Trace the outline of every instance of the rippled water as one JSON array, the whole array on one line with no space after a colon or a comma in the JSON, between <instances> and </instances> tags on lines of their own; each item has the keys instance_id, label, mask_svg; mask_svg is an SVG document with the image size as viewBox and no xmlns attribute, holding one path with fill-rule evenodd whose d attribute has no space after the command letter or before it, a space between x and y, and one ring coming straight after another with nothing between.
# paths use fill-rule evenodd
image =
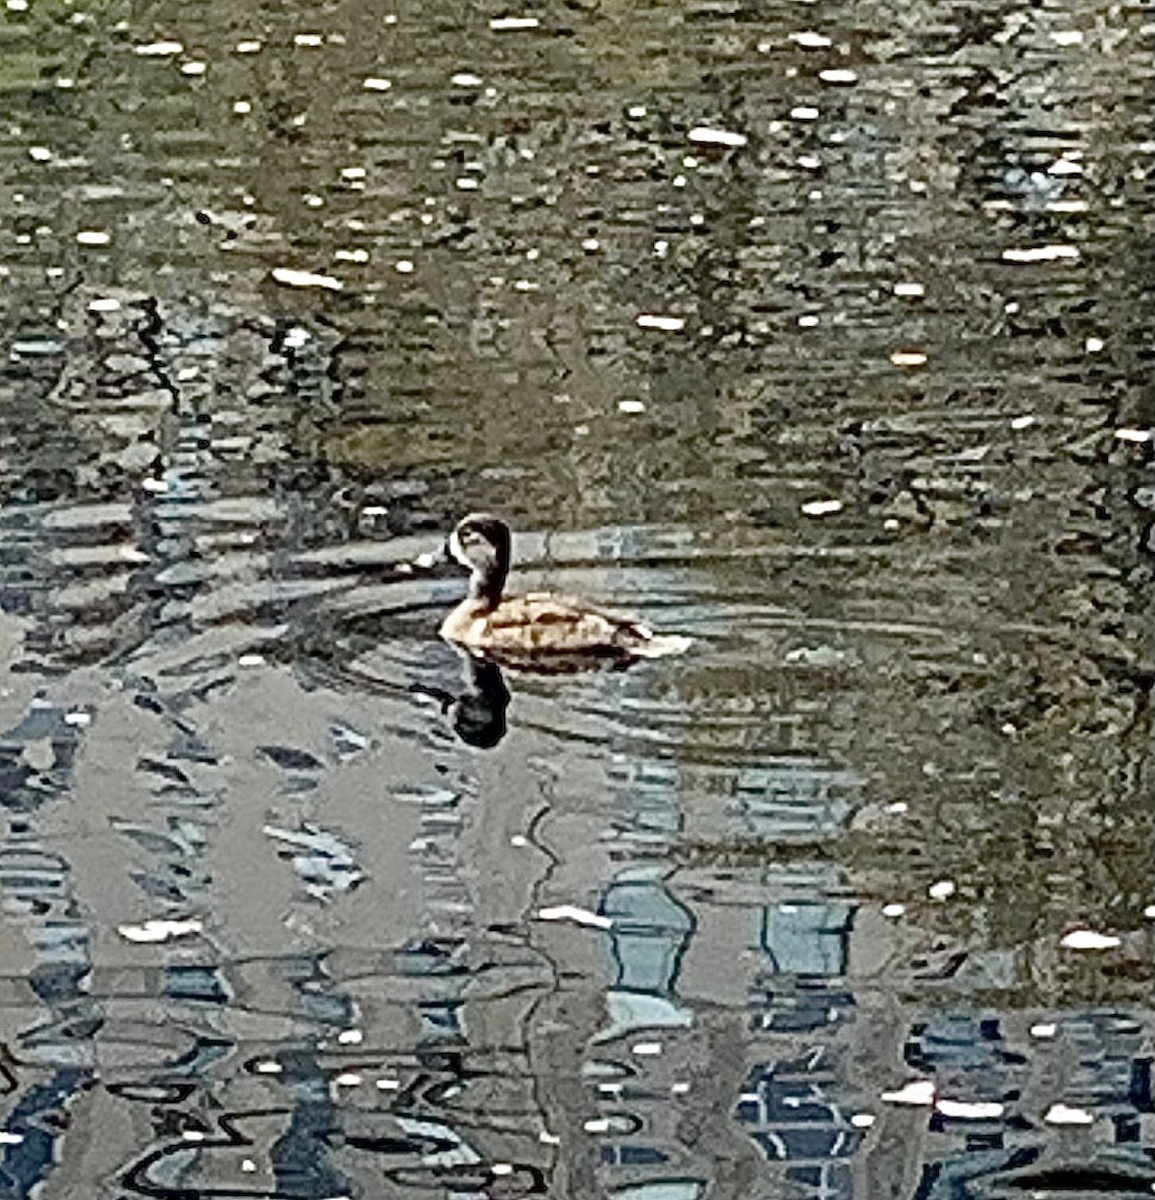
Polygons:
<instances>
[{"instance_id":1,"label":"rippled water","mask_svg":"<svg viewBox=\"0 0 1155 1200\"><path fill-rule=\"evenodd\" d=\"M1135 4L719 3L233 7L218 3L82 9L48 0L10 0L0 16L0 578L0 806L0 1197L604 1196L632 1200L1149 1195L1155 1178L1151 725L1152 388L1150 12ZM474 508L502 511L515 525L519 585L557 587L695 639L689 653L625 670L531 675L461 659L435 632L463 585L440 557L445 530Z\"/></svg>"}]
</instances>

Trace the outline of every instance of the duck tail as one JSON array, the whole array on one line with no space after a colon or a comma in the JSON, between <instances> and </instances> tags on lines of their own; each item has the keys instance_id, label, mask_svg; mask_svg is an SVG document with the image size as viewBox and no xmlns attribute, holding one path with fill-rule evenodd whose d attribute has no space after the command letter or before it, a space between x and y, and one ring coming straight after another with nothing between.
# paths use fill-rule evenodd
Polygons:
<instances>
[{"instance_id":1,"label":"duck tail","mask_svg":"<svg viewBox=\"0 0 1155 1200\"><path fill-rule=\"evenodd\" d=\"M686 652L695 640L687 636L672 634L652 634L633 648L633 653L642 658L656 658L682 654Z\"/></svg>"}]
</instances>

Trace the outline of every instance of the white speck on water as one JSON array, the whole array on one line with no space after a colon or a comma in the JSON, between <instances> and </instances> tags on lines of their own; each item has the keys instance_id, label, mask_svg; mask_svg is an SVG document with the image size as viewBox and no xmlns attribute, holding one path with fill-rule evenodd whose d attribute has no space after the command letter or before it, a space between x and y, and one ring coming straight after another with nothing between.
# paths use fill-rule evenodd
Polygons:
<instances>
[{"instance_id":1,"label":"white speck on water","mask_svg":"<svg viewBox=\"0 0 1155 1200\"><path fill-rule=\"evenodd\" d=\"M238 100L233 103L232 108L233 113L239 115L246 115L252 112L252 105L250 101L244 100Z\"/></svg>"},{"instance_id":2,"label":"white speck on water","mask_svg":"<svg viewBox=\"0 0 1155 1200\"><path fill-rule=\"evenodd\" d=\"M637 105L627 108L627 114L628 116L635 119L645 117L647 114L647 108L643 105Z\"/></svg>"},{"instance_id":3,"label":"white speck on water","mask_svg":"<svg viewBox=\"0 0 1155 1200\"><path fill-rule=\"evenodd\" d=\"M686 322L683 317L644 313L637 316L636 323L639 328L673 332L684 330Z\"/></svg>"},{"instance_id":4,"label":"white speck on water","mask_svg":"<svg viewBox=\"0 0 1155 1200\"><path fill-rule=\"evenodd\" d=\"M49 148L41 146L34 146L29 148L28 154L34 161L43 162L50 161L53 157L53 153Z\"/></svg>"},{"instance_id":5,"label":"white speck on water","mask_svg":"<svg viewBox=\"0 0 1155 1200\"><path fill-rule=\"evenodd\" d=\"M692 226L702 226L705 222L705 215L698 213L690 214L689 221Z\"/></svg>"},{"instance_id":6,"label":"white speck on water","mask_svg":"<svg viewBox=\"0 0 1155 1200\"><path fill-rule=\"evenodd\" d=\"M819 317L812 314L799 316L797 323L801 328L811 328L819 325Z\"/></svg>"},{"instance_id":7,"label":"white speck on water","mask_svg":"<svg viewBox=\"0 0 1155 1200\"><path fill-rule=\"evenodd\" d=\"M340 174L343 179L350 180L363 179L367 176L367 172L366 168L359 166L352 166L341 169Z\"/></svg>"},{"instance_id":8,"label":"white speck on water","mask_svg":"<svg viewBox=\"0 0 1155 1200\"><path fill-rule=\"evenodd\" d=\"M940 900L948 898L954 894L956 890L956 884L950 880L941 880L931 885L928 889L928 894L931 898Z\"/></svg>"},{"instance_id":9,"label":"white speck on water","mask_svg":"<svg viewBox=\"0 0 1155 1200\"><path fill-rule=\"evenodd\" d=\"M899 282L894 285L893 292L895 296L916 298L925 296L925 288L923 284L916 282Z\"/></svg>"},{"instance_id":10,"label":"white speck on water","mask_svg":"<svg viewBox=\"0 0 1155 1200\"><path fill-rule=\"evenodd\" d=\"M102 297L96 298L89 302L87 309L89 312L100 313L105 313L117 311L121 308L121 302L115 298Z\"/></svg>"},{"instance_id":11,"label":"white speck on water","mask_svg":"<svg viewBox=\"0 0 1155 1200\"><path fill-rule=\"evenodd\" d=\"M182 920L155 918L136 924L126 924L118 926L118 932L125 940L136 943L159 943L200 933L204 925L199 919L191 918Z\"/></svg>"},{"instance_id":12,"label":"white speck on water","mask_svg":"<svg viewBox=\"0 0 1155 1200\"><path fill-rule=\"evenodd\" d=\"M857 82L858 76L854 71L846 69L832 68L819 71L819 79L827 83L843 85L851 85Z\"/></svg>"},{"instance_id":13,"label":"white speck on water","mask_svg":"<svg viewBox=\"0 0 1155 1200\"><path fill-rule=\"evenodd\" d=\"M262 48L262 42L258 40L242 40L235 44L235 51L240 54L252 54L259 53Z\"/></svg>"},{"instance_id":14,"label":"white speck on water","mask_svg":"<svg viewBox=\"0 0 1155 1200\"><path fill-rule=\"evenodd\" d=\"M504 17L492 18L489 23L491 30L498 31L512 31L538 28L541 24L537 17L526 17L508 16Z\"/></svg>"},{"instance_id":15,"label":"white speck on water","mask_svg":"<svg viewBox=\"0 0 1155 1200\"><path fill-rule=\"evenodd\" d=\"M809 170L815 170L821 168L821 161L818 157L811 155L803 155L796 160L798 165Z\"/></svg>"},{"instance_id":16,"label":"white speck on water","mask_svg":"<svg viewBox=\"0 0 1155 1200\"><path fill-rule=\"evenodd\" d=\"M643 402L635 400L623 400L618 403L618 408L620 412L628 414L636 414L645 412L646 407Z\"/></svg>"},{"instance_id":17,"label":"white speck on water","mask_svg":"<svg viewBox=\"0 0 1155 1200\"><path fill-rule=\"evenodd\" d=\"M1073 930L1064 935L1060 940L1060 945L1068 949L1097 951L1115 948L1121 944L1121 940L1118 936L1103 934L1090 929L1083 928Z\"/></svg>"},{"instance_id":18,"label":"white speck on water","mask_svg":"<svg viewBox=\"0 0 1155 1200\"><path fill-rule=\"evenodd\" d=\"M611 918L571 905L559 905L546 907L538 910L537 917L542 920L549 921L568 921L581 925L602 929L609 929L613 927L613 922Z\"/></svg>"},{"instance_id":19,"label":"white speck on water","mask_svg":"<svg viewBox=\"0 0 1155 1200\"><path fill-rule=\"evenodd\" d=\"M471 73L464 72L455 74L451 77L451 83L456 86L469 88L474 87L480 87L483 82L482 77Z\"/></svg>"},{"instance_id":20,"label":"white speck on water","mask_svg":"<svg viewBox=\"0 0 1155 1200\"><path fill-rule=\"evenodd\" d=\"M246 668L250 668L262 666L267 662L264 656L255 653L239 655L237 662L239 667Z\"/></svg>"},{"instance_id":21,"label":"white speck on water","mask_svg":"<svg viewBox=\"0 0 1155 1200\"><path fill-rule=\"evenodd\" d=\"M181 73L187 76L202 76L206 74L207 70L207 63L200 61L191 61L182 64L180 69Z\"/></svg>"},{"instance_id":22,"label":"white speck on water","mask_svg":"<svg viewBox=\"0 0 1155 1200\"><path fill-rule=\"evenodd\" d=\"M1080 258L1080 253L1077 247L1067 244L1048 244L1043 246L1004 249L1001 256L1004 261L1020 263L1066 260L1076 260Z\"/></svg>"},{"instance_id":23,"label":"white speck on water","mask_svg":"<svg viewBox=\"0 0 1155 1200\"><path fill-rule=\"evenodd\" d=\"M688 139L692 142L698 144L714 145L737 148L747 145L747 136L738 132L703 126L699 126L691 129L688 134Z\"/></svg>"},{"instance_id":24,"label":"white speck on water","mask_svg":"<svg viewBox=\"0 0 1155 1200\"><path fill-rule=\"evenodd\" d=\"M337 291L342 290L343 284L333 276L326 275L289 268L280 267L272 269L271 276L277 282L289 287L300 288L318 288Z\"/></svg>"},{"instance_id":25,"label":"white speck on water","mask_svg":"<svg viewBox=\"0 0 1155 1200\"><path fill-rule=\"evenodd\" d=\"M677 174L672 181L672 185L676 188L682 188L686 186L687 182L687 177L682 174Z\"/></svg>"},{"instance_id":26,"label":"white speck on water","mask_svg":"<svg viewBox=\"0 0 1155 1200\"><path fill-rule=\"evenodd\" d=\"M170 40L164 40L156 42L136 45L133 50L136 55L146 57L170 57L182 53L184 49L183 43Z\"/></svg>"},{"instance_id":27,"label":"white speck on water","mask_svg":"<svg viewBox=\"0 0 1155 1200\"><path fill-rule=\"evenodd\" d=\"M333 253L336 260L359 264L363 264L368 262L370 257L369 252L362 248L354 248L350 249L340 248Z\"/></svg>"},{"instance_id":28,"label":"white speck on water","mask_svg":"<svg viewBox=\"0 0 1155 1200\"><path fill-rule=\"evenodd\" d=\"M990 1101L980 1101L968 1102L946 1099L940 1099L934 1106L941 1115L951 1118L965 1120L993 1120L1002 1116L1006 1107L1002 1103Z\"/></svg>"},{"instance_id":29,"label":"white speck on water","mask_svg":"<svg viewBox=\"0 0 1155 1200\"><path fill-rule=\"evenodd\" d=\"M790 39L800 46L806 48L825 48L832 45L832 40L828 37L813 31L800 31L789 34Z\"/></svg>"},{"instance_id":30,"label":"white speck on water","mask_svg":"<svg viewBox=\"0 0 1155 1200\"><path fill-rule=\"evenodd\" d=\"M930 1106L934 1103L935 1095L935 1088L932 1080L911 1080L900 1089L882 1093L880 1098L883 1102L895 1104L918 1106Z\"/></svg>"},{"instance_id":31,"label":"white speck on water","mask_svg":"<svg viewBox=\"0 0 1155 1200\"><path fill-rule=\"evenodd\" d=\"M111 241L111 234L106 231L98 230L86 230L77 232L76 239L78 244L92 246L101 246L108 245Z\"/></svg>"},{"instance_id":32,"label":"white speck on water","mask_svg":"<svg viewBox=\"0 0 1155 1200\"><path fill-rule=\"evenodd\" d=\"M817 120L820 114L817 108L806 106L798 106L790 110L789 116L796 120Z\"/></svg>"},{"instance_id":33,"label":"white speck on water","mask_svg":"<svg viewBox=\"0 0 1155 1200\"><path fill-rule=\"evenodd\" d=\"M804 502L801 506L801 512L806 516L819 517L841 512L844 506L841 500L833 498Z\"/></svg>"},{"instance_id":34,"label":"white speck on water","mask_svg":"<svg viewBox=\"0 0 1155 1200\"><path fill-rule=\"evenodd\" d=\"M912 351L895 351L890 356L891 364L902 367L923 366L927 361L927 356L924 352Z\"/></svg>"},{"instance_id":35,"label":"white speck on water","mask_svg":"<svg viewBox=\"0 0 1155 1200\"><path fill-rule=\"evenodd\" d=\"M1144 917L1148 919L1155 919L1155 905L1149 905L1144 908L1143 913Z\"/></svg>"},{"instance_id":36,"label":"white speck on water","mask_svg":"<svg viewBox=\"0 0 1155 1200\"><path fill-rule=\"evenodd\" d=\"M1084 345L1086 353L1098 353L1104 349L1106 343L1101 339L1095 336L1091 336L1086 338Z\"/></svg>"},{"instance_id":37,"label":"white speck on water","mask_svg":"<svg viewBox=\"0 0 1155 1200\"><path fill-rule=\"evenodd\" d=\"M875 1123L877 1118L874 1114L865 1112L852 1114L849 1119L852 1126L856 1128L869 1128Z\"/></svg>"},{"instance_id":38,"label":"white speck on water","mask_svg":"<svg viewBox=\"0 0 1155 1200\"><path fill-rule=\"evenodd\" d=\"M415 269L414 261L403 259L397 262L394 269L399 273L406 274L413 273Z\"/></svg>"},{"instance_id":39,"label":"white speck on water","mask_svg":"<svg viewBox=\"0 0 1155 1200\"><path fill-rule=\"evenodd\" d=\"M1012 418L1010 422L1010 426L1012 430L1020 430L1025 429L1035 424L1036 420L1035 416L1031 414L1024 414Z\"/></svg>"},{"instance_id":40,"label":"white speck on water","mask_svg":"<svg viewBox=\"0 0 1155 1200\"><path fill-rule=\"evenodd\" d=\"M364 1039L364 1035L362 1030L355 1028L349 1028L339 1032L337 1039L338 1043L344 1045L358 1045L362 1043Z\"/></svg>"},{"instance_id":41,"label":"white speck on water","mask_svg":"<svg viewBox=\"0 0 1155 1200\"><path fill-rule=\"evenodd\" d=\"M539 283L526 279L517 279L513 285L514 289L521 292L527 292L539 290Z\"/></svg>"},{"instance_id":42,"label":"white speck on water","mask_svg":"<svg viewBox=\"0 0 1155 1200\"><path fill-rule=\"evenodd\" d=\"M895 919L903 916L906 910L905 905L896 902L884 905L881 910L883 915L889 918Z\"/></svg>"},{"instance_id":43,"label":"white speck on water","mask_svg":"<svg viewBox=\"0 0 1155 1200\"><path fill-rule=\"evenodd\" d=\"M456 187L461 190L475 190L481 185L477 179L470 177L461 177L456 180Z\"/></svg>"},{"instance_id":44,"label":"white speck on water","mask_svg":"<svg viewBox=\"0 0 1155 1200\"><path fill-rule=\"evenodd\" d=\"M1066 46L1079 45L1083 43L1084 37L1082 32L1078 30L1069 30L1067 31L1052 31L1050 35L1052 41L1059 46Z\"/></svg>"},{"instance_id":45,"label":"white speck on water","mask_svg":"<svg viewBox=\"0 0 1155 1200\"><path fill-rule=\"evenodd\" d=\"M601 242L596 238L590 237L582 240L581 244L581 248L588 252L597 252L601 247Z\"/></svg>"},{"instance_id":46,"label":"white speck on water","mask_svg":"<svg viewBox=\"0 0 1155 1200\"><path fill-rule=\"evenodd\" d=\"M317 33L298 33L293 38L294 44L299 47L312 48L319 47L324 44L324 39L322 35Z\"/></svg>"},{"instance_id":47,"label":"white speck on water","mask_svg":"<svg viewBox=\"0 0 1155 1200\"><path fill-rule=\"evenodd\" d=\"M1060 1102L1051 1105L1042 1119L1045 1123L1059 1125L1088 1125L1093 1124L1094 1118L1092 1114L1084 1109L1067 1105Z\"/></svg>"},{"instance_id":48,"label":"white speck on water","mask_svg":"<svg viewBox=\"0 0 1155 1200\"><path fill-rule=\"evenodd\" d=\"M1032 1037L1043 1039L1050 1039L1055 1037L1057 1032L1057 1025L1053 1023L1038 1023L1031 1026L1029 1031Z\"/></svg>"},{"instance_id":49,"label":"white speck on water","mask_svg":"<svg viewBox=\"0 0 1155 1200\"><path fill-rule=\"evenodd\" d=\"M367 77L363 82L362 86L364 90L383 92L391 89L392 84L389 79L382 77Z\"/></svg>"}]
</instances>

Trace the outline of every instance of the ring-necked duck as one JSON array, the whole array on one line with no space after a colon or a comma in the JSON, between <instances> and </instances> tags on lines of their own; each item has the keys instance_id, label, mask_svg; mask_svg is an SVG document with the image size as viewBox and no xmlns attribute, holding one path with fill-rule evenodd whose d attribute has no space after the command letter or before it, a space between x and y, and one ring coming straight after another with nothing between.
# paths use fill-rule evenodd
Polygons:
<instances>
[{"instance_id":1,"label":"ring-necked duck","mask_svg":"<svg viewBox=\"0 0 1155 1200\"><path fill-rule=\"evenodd\" d=\"M449 539L448 552L471 572L467 597L445 618L440 631L443 638L471 649L511 656L586 655L623 659L659 656L684 652L691 639L674 635L658 635L641 623L596 610L575 599L547 593L502 596L511 561L511 534L505 522L491 514L473 513L460 520Z\"/></svg>"}]
</instances>

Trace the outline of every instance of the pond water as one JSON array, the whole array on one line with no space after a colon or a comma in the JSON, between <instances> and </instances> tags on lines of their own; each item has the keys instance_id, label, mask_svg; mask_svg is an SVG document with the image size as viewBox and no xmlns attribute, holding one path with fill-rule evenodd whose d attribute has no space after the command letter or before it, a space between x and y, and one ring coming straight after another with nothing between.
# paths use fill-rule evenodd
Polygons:
<instances>
[{"instance_id":1,"label":"pond water","mask_svg":"<svg viewBox=\"0 0 1155 1200\"><path fill-rule=\"evenodd\" d=\"M616 1200L857 1200L1150 1195L1155 1184L1151 719L1153 509L1151 11L1136 3L708 0L252 5L9 0L0 17L0 647L0 1197L612 1197ZM516 584L560 589L693 639L686 653L622 670L527 674L461 658L436 632L464 584L441 554L446 531L472 509L499 511L515 526Z\"/></svg>"}]
</instances>

